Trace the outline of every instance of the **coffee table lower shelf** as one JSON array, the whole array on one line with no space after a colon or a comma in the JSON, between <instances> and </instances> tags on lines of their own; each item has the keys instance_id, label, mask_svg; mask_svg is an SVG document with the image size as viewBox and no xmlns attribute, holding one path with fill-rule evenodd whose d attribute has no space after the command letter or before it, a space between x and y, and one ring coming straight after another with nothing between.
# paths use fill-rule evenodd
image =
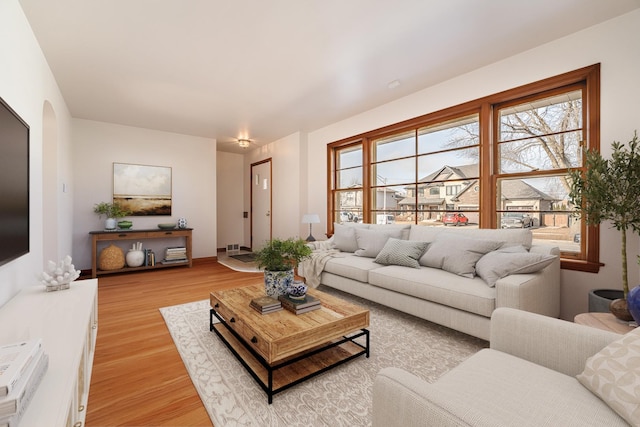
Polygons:
<instances>
[{"instance_id":1,"label":"coffee table lower shelf","mask_svg":"<svg viewBox=\"0 0 640 427\"><path fill-rule=\"evenodd\" d=\"M210 309L210 331L215 332L218 336L267 394L269 404L272 403L274 395L323 373L331 369L363 355L369 358L369 331L364 329L321 346L307 351L274 364L270 364L237 334L215 310ZM353 340L365 336L365 346ZM220 322L214 323L214 316Z\"/></svg>"}]
</instances>

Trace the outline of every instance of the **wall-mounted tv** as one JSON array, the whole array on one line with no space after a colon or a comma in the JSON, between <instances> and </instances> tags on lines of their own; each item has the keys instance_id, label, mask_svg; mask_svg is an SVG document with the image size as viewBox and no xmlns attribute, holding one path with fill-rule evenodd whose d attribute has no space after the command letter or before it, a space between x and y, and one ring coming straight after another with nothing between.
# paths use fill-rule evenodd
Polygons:
<instances>
[{"instance_id":1,"label":"wall-mounted tv","mask_svg":"<svg viewBox=\"0 0 640 427\"><path fill-rule=\"evenodd\" d=\"M28 124L0 97L0 266L9 262L29 252L29 128Z\"/></svg>"}]
</instances>

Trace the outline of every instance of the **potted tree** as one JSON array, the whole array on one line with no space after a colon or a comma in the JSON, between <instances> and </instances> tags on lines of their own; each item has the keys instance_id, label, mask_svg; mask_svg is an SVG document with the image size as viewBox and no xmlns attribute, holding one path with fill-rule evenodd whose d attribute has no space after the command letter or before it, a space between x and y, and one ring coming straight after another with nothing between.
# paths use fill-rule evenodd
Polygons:
<instances>
[{"instance_id":1,"label":"potted tree","mask_svg":"<svg viewBox=\"0 0 640 427\"><path fill-rule=\"evenodd\" d=\"M94 213L98 214L100 218L104 215L106 217L105 226L105 230L115 230L116 228L117 219L122 218L130 214L130 212L123 208L117 203L112 203L102 202L94 205Z\"/></svg>"},{"instance_id":2,"label":"potted tree","mask_svg":"<svg viewBox=\"0 0 640 427\"><path fill-rule=\"evenodd\" d=\"M290 238L285 240L281 239L273 239L263 248L255 253L255 260L258 267L264 269L265 285L266 294L272 297L276 298L280 295L286 294L288 289L293 282L294 278L294 270L302 260L306 259L311 255L312 251L305 241L301 239Z\"/></svg>"},{"instance_id":3,"label":"potted tree","mask_svg":"<svg viewBox=\"0 0 640 427\"><path fill-rule=\"evenodd\" d=\"M626 232L630 229L636 233L640 232L640 211L637 204L640 199L640 148L636 131L632 139L627 145L614 141L612 145L612 154L611 159L604 159L598 151L589 149L586 153L584 174L578 170L570 170L571 188L568 198L574 206L575 211L584 216L588 225L597 225L604 221L610 221L615 229L620 230L621 238L622 285L623 298L613 300L610 305L611 312L617 317L623 320L633 320L627 307L627 297L629 290L627 268L627 237Z\"/></svg>"}]
</instances>

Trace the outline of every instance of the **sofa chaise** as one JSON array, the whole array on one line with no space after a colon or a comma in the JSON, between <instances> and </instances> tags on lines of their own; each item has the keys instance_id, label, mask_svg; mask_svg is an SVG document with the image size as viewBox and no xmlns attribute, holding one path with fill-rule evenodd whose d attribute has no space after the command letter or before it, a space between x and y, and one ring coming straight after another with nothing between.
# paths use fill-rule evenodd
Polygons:
<instances>
[{"instance_id":1,"label":"sofa chaise","mask_svg":"<svg viewBox=\"0 0 640 427\"><path fill-rule=\"evenodd\" d=\"M512 426L560 426L567 427L640 425L640 374L638 362L640 358L640 328L623 335L510 308L499 308L494 311L491 323L490 348L481 350L431 384L411 373L394 367L385 368L377 374L373 389L373 427L414 426L484 426L489 427Z\"/></svg>"},{"instance_id":2,"label":"sofa chaise","mask_svg":"<svg viewBox=\"0 0 640 427\"><path fill-rule=\"evenodd\" d=\"M489 339L490 317L497 307L510 307L558 318L560 309L560 267L559 250L556 246L532 244L531 230L481 229L466 227L436 227L416 225L335 224L335 233L329 240L309 243L314 250L312 258L301 263L298 272L311 286L324 285L344 291L485 340Z\"/></svg>"}]
</instances>

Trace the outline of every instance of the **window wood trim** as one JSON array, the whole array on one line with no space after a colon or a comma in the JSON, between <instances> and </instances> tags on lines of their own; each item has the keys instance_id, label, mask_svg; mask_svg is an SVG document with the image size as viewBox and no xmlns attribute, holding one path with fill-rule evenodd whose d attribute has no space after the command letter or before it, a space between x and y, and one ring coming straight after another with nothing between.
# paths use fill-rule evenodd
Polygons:
<instances>
[{"instance_id":1,"label":"window wood trim","mask_svg":"<svg viewBox=\"0 0 640 427\"><path fill-rule=\"evenodd\" d=\"M427 126L469 114L478 114L479 122L486 124L480 126L479 164L480 182L480 193L479 228L497 228L497 220L495 213L496 181L497 150L492 141L495 124L492 120L495 107L528 97L539 98L541 94L566 91L570 86L585 85L583 108L585 116L583 126L590 149L600 150L600 63L589 66L507 90L501 92L386 126L327 144L327 200L328 236L333 234L333 196L332 179L335 183L335 156L336 149L362 143L363 159L363 217L369 219L371 212L369 202L371 185L370 181L371 141L378 138ZM591 272L598 272L602 264L599 260L599 226L585 226L584 221L582 227L584 259L565 257L561 258L561 265L563 269Z\"/></svg>"}]
</instances>

